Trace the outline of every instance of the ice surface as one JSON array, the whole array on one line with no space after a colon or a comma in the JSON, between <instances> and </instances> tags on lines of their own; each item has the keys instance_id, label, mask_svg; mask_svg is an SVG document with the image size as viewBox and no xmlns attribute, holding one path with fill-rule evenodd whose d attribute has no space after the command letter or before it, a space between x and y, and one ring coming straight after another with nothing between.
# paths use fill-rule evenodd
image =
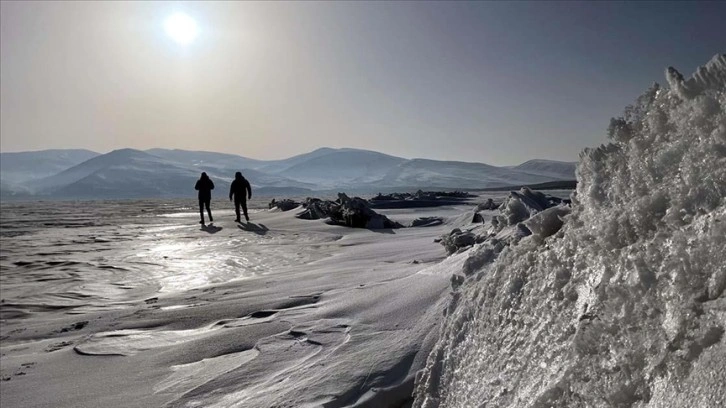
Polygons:
<instances>
[{"instance_id":1,"label":"ice surface","mask_svg":"<svg viewBox=\"0 0 726 408\"><path fill-rule=\"evenodd\" d=\"M584 151L577 167L578 185L570 215L557 214L565 226L548 238L554 228L552 214L529 228L543 233L515 240L505 247L483 243L469 251L469 259L463 264L464 274L455 280L455 289L439 340L417 380L415 407L726 407L726 296L726 55L718 55L686 81L674 68L666 71L670 89L654 86L626 109L623 118L613 119L609 131L613 143ZM533 214L518 203L508 210L507 224L520 222Z\"/></svg>"},{"instance_id":2,"label":"ice surface","mask_svg":"<svg viewBox=\"0 0 726 408\"><path fill-rule=\"evenodd\" d=\"M428 208L382 209L379 213L406 223L421 217L439 217L443 222L423 228L376 230L330 225L322 221L296 219L294 211L267 210L266 200L252 199L251 223L235 223L232 203L212 200L215 225L200 229L194 196L186 200L4 203L0 218L0 341L0 382L3 407L223 407L384 406L410 404L415 374L423 367L435 340L449 290L450 271L460 269L463 257L446 257L444 248L433 240L451 227L447 223L474 203Z\"/></svg>"}]
</instances>

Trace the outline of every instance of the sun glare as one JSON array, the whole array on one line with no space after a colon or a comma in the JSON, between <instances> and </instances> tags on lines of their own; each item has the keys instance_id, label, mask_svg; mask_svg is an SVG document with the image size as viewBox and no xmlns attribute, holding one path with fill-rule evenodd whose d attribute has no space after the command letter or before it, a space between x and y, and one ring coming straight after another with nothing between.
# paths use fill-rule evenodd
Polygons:
<instances>
[{"instance_id":1,"label":"sun glare","mask_svg":"<svg viewBox=\"0 0 726 408\"><path fill-rule=\"evenodd\" d=\"M194 40L198 33L198 28L196 23L192 18L185 14L181 13L177 13L167 18L164 25L166 33L175 41L180 44L184 45L188 44Z\"/></svg>"}]
</instances>

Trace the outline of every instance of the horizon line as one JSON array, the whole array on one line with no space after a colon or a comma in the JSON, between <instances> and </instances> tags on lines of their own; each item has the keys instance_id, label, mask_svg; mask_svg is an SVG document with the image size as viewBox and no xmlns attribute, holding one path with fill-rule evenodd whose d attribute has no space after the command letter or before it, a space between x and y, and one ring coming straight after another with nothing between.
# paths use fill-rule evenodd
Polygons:
<instances>
[{"instance_id":1,"label":"horizon line","mask_svg":"<svg viewBox=\"0 0 726 408\"><path fill-rule=\"evenodd\" d=\"M130 147L123 147L109 150L105 152L101 152L87 148L82 147L62 148L50 148L34 150L8 151L0 150L0 154L9 154L38 153L48 151L79 150L87 151L101 155L109 154L115 151L124 150L134 150L148 153L149 150L159 149L162 150L175 150L187 152L209 153L220 154L235 156L245 159L260 161L283 161L298 156L312 153L319 150L327 149L339 151L344 150L364 151L381 154L406 160L427 160L443 162L455 162L462 163L483 164L498 167L504 167L515 166L523 164L533 160L542 160L565 163L579 163L579 157L571 161L558 160L554 159L538 157L531 158L516 164L494 165L481 161L471 161L444 159L429 158L425 157L405 157L370 149L350 147L339 147L321 146L308 151L291 155L287 157L272 159L260 159L242 155L235 153L230 153L207 150L195 150L179 148L159 147L154 147L146 149L142 149Z\"/></svg>"}]
</instances>

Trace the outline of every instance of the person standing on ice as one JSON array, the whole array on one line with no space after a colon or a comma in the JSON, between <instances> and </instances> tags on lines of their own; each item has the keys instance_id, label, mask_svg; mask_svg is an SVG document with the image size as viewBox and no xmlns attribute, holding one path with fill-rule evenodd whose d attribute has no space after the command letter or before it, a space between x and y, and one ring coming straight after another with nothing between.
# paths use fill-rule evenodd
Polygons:
<instances>
[{"instance_id":1,"label":"person standing on ice","mask_svg":"<svg viewBox=\"0 0 726 408\"><path fill-rule=\"evenodd\" d=\"M210 208L211 192L214 188L214 184L205 172L202 172L200 179L196 182L195 186L195 190L198 190L198 197L199 201L200 215L201 219L200 224L205 224L204 215L204 206L208 214L210 223L213 222L213 219Z\"/></svg>"},{"instance_id":2,"label":"person standing on ice","mask_svg":"<svg viewBox=\"0 0 726 408\"><path fill-rule=\"evenodd\" d=\"M231 183L229 196L230 200L234 199L236 218L236 222L241 222L240 217L240 207L241 205L246 221L249 222L246 200L251 198L251 186L248 180L242 176L242 172L236 172L234 181Z\"/></svg>"}]
</instances>

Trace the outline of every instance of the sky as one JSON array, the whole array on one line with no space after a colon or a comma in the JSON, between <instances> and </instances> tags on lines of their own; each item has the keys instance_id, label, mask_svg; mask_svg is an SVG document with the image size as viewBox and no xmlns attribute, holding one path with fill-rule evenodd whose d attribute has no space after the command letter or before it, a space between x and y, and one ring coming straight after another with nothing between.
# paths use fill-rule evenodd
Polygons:
<instances>
[{"instance_id":1,"label":"sky","mask_svg":"<svg viewBox=\"0 0 726 408\"><path fill-rule=\"evenodd\" d=\"M665 83L663 71L671 65L687 76L717 53L726 52L726 2L265 2L4 2L0 3L0 152L82 147L102 153L121 148L149 149L157 147L224 152L260 159L279 159L325 147L348 147L374 150L402 157L481 162L496 165L514 165L534 158L576 161L580 150L607 142L606 129L610 118L619 114L654 82ZM196 22L199 34L188 44L180 44L165 32L164 22L175 13L183 13Z\"/></svg>"}]
</instances>

